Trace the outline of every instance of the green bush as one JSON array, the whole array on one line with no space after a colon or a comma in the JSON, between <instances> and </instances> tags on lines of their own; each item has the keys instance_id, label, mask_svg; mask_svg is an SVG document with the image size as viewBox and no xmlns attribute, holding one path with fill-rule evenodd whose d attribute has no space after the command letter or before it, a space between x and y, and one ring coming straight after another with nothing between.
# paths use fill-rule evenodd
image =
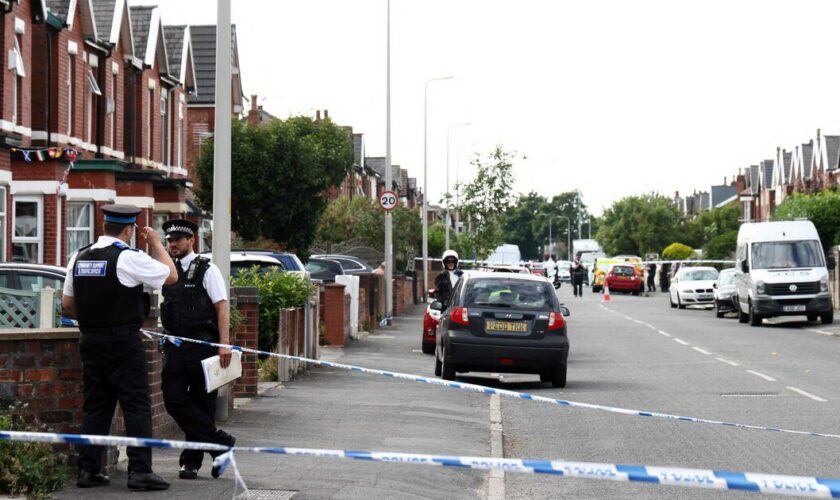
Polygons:
<instances>
[{"instance_id":1,"label":"green bush","mask_svg":"<svg viewBox=\"0 0 840 500\"><path fill-rule=\"evenodd\" d=\"M685 260L689 258L694 254L694 250L690 247L681 243L673 243L665 248L662 253L662 258L668 260Z\"/></svg>"},{"instance_id":2,"label":"green bush","mask_svg":"<svg viewBox=\"0 0 840 500\"><path fill-rule=\"evenodd\" d=\"M255 287L259 290L260 302L259 335L259 349L265 351L274 351L278 341L278 322L280 309L302 307L315 291L315 287L309 282L298 274L276 270L266 271L260 271L256 266L242 272L231 280L232 286L240 286Z\"/></svg>"},{"instance_id":3,"label":"green bush","mask_svg":"<svg viewBox=\"0 0 840 500\"><path fill-rule=\"evenodd\" d=\"M737 242L738 230L733 230L720 235L709 241L704 248L704 257L713 260L722 259L730 259L734 258Z\"/></svg>"},{"instance_id":4,"label":"green bush","mask_svg":"<svg viewBox=\"0 0 840 500\"><path fill-rule=\"evenodd\" d=\"M49 497L51 493L62 488L67 478L67 453L57 452L55 445L39 443L8 441L0 441L0 494L17 495L24 495L28 498L41 499ZM0 430L33 431L48 432L51 430L34 423L28 423L20 413L22 406L16 406L8 413L0 413Z\"/></svg>"}]
</instances>

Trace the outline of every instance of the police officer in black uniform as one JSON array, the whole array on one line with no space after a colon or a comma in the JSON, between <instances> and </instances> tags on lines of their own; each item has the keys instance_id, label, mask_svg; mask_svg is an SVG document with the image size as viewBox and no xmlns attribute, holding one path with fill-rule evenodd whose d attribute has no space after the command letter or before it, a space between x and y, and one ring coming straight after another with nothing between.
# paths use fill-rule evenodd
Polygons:
<instances>
[{"instance_id":1,"label":"police officer in black uniform","mask_svg":"<svg viewBox=\"0 0 840 500\"><path fill-rule=\"evenodd\" d=\"M148 314L149 301L144 289L154 289L177 282L177 272L156 231L150 227L143 227L142 236L149 245L152 256L128 247L136 227L136 219L141 210L131 205L107 205L101 208L104 213L104 235L95 243L82 249L70 259L62 297L63 315L78 319L80 331L80 352L83 365L84 396L82 434L108 435L118 400L123 411L127 435L134 437L152 437L151 407L146 356L139 331ZM160 490L169 488L168 483L151 471L151 448L128 447L128 488L135 490ZM110 478L103 472L101 461L103 446L81 446L78 462L77 486L84 488L110 484Z\"/></svg>"},{"instance_id":2,"label":"police officer in black uniform","mask_svg":"<svg viewBox=\"0 0 840 500\"><path fill-rule=\"evenodd\" d=\"M186 219L172 219L163 224L170 252L179 275L178 283L163 287L162 322L165 329L173 335L229 345L229 315L226 284L218 268L206 258L195 254L193 248L198 227ZM166 358L162 374L162 390L167 410L184 432L186 440L234 446L235 438L216 427L215 422L217 391L207 392L201 360L219 354L222 368L228 367L231 357L231 349L184 342L179 346L166 343ZM183 450L179 459L181 479L195 479L201 466L204 452L199 450ZM215 478L219 477L220 469L213 467L210 474ZM222 452L209 452L213 458Z\"/></svg>"}]
</instances>

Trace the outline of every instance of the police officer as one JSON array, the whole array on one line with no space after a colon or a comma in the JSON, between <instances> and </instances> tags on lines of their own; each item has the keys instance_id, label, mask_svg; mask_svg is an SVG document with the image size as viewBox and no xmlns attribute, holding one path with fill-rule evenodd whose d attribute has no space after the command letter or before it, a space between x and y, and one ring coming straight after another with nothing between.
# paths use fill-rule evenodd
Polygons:
<instances>
[{"instance_id":1,"label":"police officer","mask_svg":"<svg viewBox=\"0 0 840 500\"><path fill-rule=\"evenodd\" d=\"M150 227L144 227L141 233L151 250L151 256L128 246L134 235L139 208L128 205L107 205L102 207L104 214L104 234L93 244L83 248L70 259L63 291L62 305L64 315L77 318L80 330L80 351L83 368L84 396L82 434L108 435L118 400L123 411L127 435L134 437L152 437L151 409L146 356L139 331L148 314L149 301L144 289L157 289L177 281L178 274L156 231ZM164 490L170 485L151 470L151 448L128 447L127 452L129 458L127 487L133 490ZM78 462L77 486L82 488L109 485L111 480L103 471L101 464L102 446L81 446Z\"/></svg>"},{"instance_id":2,"label":"police officer","mask_svg":"<svg viewBox=\"0 0 840 500\"><path fill-rule=\"evenodd\" d=\"M172 219L163 224L170 253L174 260L179 276L178 283L163 287L162 322L165 329L173 335L218 343L229 344L229 315L226 285L219 269L206 258L196 255L193 250L198 227L186 219ZM216 428L215 419L217 391L207 392L201 361L218 353L222 368L228 367L231 357L230 349L183 342L179 347L166 343L166 358L162 374L162 390L167 410L184 432L188 441L207 442L231 446L236 442L234 437ZM181 479L196 479L201 466L204 452L197 450L183 450L179 459ZM220 474L219 468L213 467L210 474L216 479ZM222 452L211 452L214 457Z\"/></svg>"}]
</instances>

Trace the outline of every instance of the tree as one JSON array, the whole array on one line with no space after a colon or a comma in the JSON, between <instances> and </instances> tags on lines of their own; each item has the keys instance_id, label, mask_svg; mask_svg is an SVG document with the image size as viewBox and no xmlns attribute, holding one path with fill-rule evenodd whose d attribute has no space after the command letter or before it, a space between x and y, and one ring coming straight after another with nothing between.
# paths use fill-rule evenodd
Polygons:
<instances>
[{"instance_id":1,"label":"tree","mask_svg":"<svg viewBox=\"0 0 840 500\"><path fill-rule=\"evenodd\" d=\"M718 259L730 259L734 258L737 242L738 230L731 230L712 239L703 247L703 254L704 258L715 260Z\"/></svg>"},{"instance_id":2,"label":"tree","mask_svg":"<svg viewBox=\"0 0 840 500\"><path fill-rule=\"evenodd\" d=\"M245 240L271 239L294 251L305 253L313 241L318 221L327 205L327 191L344 179L353 163L352 142L346 132L327 119L316 121L303 116L273 121L265 125L249 126L237 120L232 123L231 186L232 190L231 219L232 230ZM200 186L196 193L200 206L206 210L212 210L213 172L213 144L209 142L202 152L197 167L197 176Z\"/></svg>"},{"instance_id":3,"label":"tree","mask_svg":"<svg viewBox=\"0 0 840 500\"><path fill-rule=\"evenodd\" d=\"M685 260L690 258L694 254L694 250L691 247L681 243L672 243L665 248L662 252L662 258L666 260Z\"/></svg>"},{"instance_id":4,"label":"tree","mask_svg":"<svg viewBox=\"0 0 840 500\"><path fill-rule=\"evenodd\" d=\"M473 180L462 186L456 187L463 192L459 209L463 219L467 220L469 230L464 239L479 259L485 258L504 241L502 233L501 218L513 202L513 160L517 157L516 153L505 152L499 144L487 157L485 162L478 156L471 162L477 169Z\"/></svg>"},{"instance_id":5,"label":"tree","mask_svg":"<svg viewBox=\"0 0 840 500\"><path fill-rule=\"evenodd\" d=\"M673 201L662 195L652 193L641 196L629 196L615 202L604 213L598 222L597 240L608 254L629 254L641 256L657 251L676 239L680 220L680 214Z\"/></svg>"},{"instance_id":6,"label":"tree","mask_svg":"<svg viewBox=\"0 0 840 500\"><path fill-rule=\"evenodd\" d=\"M515 202L506 212L503 219L503 230L506 242L518 245L524 258L529 259L542 259L541 248L547 243L550 223L552 228L552 243L556 245L553 253L565 254L567 242L582 237L579 233L580 223L589 221L586 207L578 191L571 191L555 195L550 201L534 192L519 196Z\"/></svg>"},{"instance_id":7,"label":"tree","mask_svg":"<svg viewBox=\"0 0 840 500\"><path fill-rule=\"evenodd\" d=\"M699 248L703 247L717 237L728 233L732 231L737 231L740 226L740 207L736 204L730 204L730 205L702 212L693 218L685 220L680 231L680 237L681 241L694 248Z\"/></svg>"},{"instance_id":8,"label":"tree","mask_svg":"<svg viewBox=\"0 0 840 500\"><path fill-rule=\"evenodd\" d=\"M539 259L541 241L534 229L535 218L544 211L548 203L546 199L533 191L527 194L520 195L515 204L506 211L502 222L503 232L508 243L518 245L521 253L525 259Z\"/></svg>"},{"instance_id":9,"label":"tree","mask_svg":"<svg viewBox=\"0 0 840 500\"><path fill-rule=\"evenodd\" d=\"M838 235L840 235L840 193L827 189L814 194L802 194L796 193L791 197L786 199L773 213L773 220L792 220L800 218L806 218L814 224L818 232L823 246L826 251L833 245L838 243Z\"/></svg>"}]
</instances>

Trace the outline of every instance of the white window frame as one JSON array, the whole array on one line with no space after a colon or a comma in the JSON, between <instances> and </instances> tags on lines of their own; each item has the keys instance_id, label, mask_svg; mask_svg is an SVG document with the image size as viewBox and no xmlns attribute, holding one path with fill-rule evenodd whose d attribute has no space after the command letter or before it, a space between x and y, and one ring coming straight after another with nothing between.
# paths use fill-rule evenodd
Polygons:
<instances>
[{"instance_id":1,"label":"white window frame","mask_svg":"<svg viewBox=\"0 0 840 500\"><path fill-rule=\"evenodd\" d=\"M68 137L73 137L73 106L74 98L73 94L74 88L73 76L74 72L74 62L75 56L71 54L68 57L68 71L66 84L68 97L67 101L68 105L67 124L67 133Z\"/></svg>"},{"instance_id":2,"label":"white window frame","mask_svg":"<svg viewBox=\"0 0 840 500\"><path fill-rule=\"evenodd\" d=\"M87 69L87 98L86 121L86 132L85 141L90 145L93 141L92 133L93 131L93 122L94 118L93 114L94 100L94 95L101 96L102 93L90 67Z\"/></svg>"},{"instance_id":3,"label":"white window frame","mask_svg":"<svg viewBox=\"0 0 840 500\"><path fill-rule=\"evenodd\" d=\"M178 155L178 162L177 166L183 168L184 166L184 154L183 149L184 143L183 139L184 129L184 109L183 111L184 104L179 102L178 105L179 112L178 117L178 135L177 139Z\"/></svg>"},{"instance_id":4,"label":"white window frame","mask_svg":"<svg viewBox=\"0 0 840 500\"><path fill-rule=\"evenodd\" d=\"M160 135L161 157L161 163L168 166L170 163L168 143L168 123L167 119L168 115L168 90L162 87L161 86L160 97Z\"/></svg>"},{"instance_id":5,"label":"white window frame","mask_svg":"<svg viewBox=\"0 0 840 500\"><path fill-rule=\"evenodd\" d=\"M38 263L43 263L44 243L44 201L43 196L33 195L23 196L25 195L13 196L13 224L11 228L13 247L15 243L38 243ZM15 236L16 220L16 206L18 202L30 203L35 202L37 205L37 222L36 226L38 235L34 237Z\"/></svg>"},{"instance_id":6,"label":"white window frame","mask_svg":"<svg viewBox=\"0 0 840 500\"><path fill-rule=\"evenodd\" d=\"M70 235L71 232L82 232L86 230L89 234L89 242L93 243L95 238L94 231L94 220L95 206L93 202L67 202L67 221L66 233L67 255L71 255L71 253L76 251L79 249L70 249L69 244L71 240ZM85 205L89 207L89 219L87 227L81 226L70 226L70 218L69 220L70 209L72 205Z\"/></svg>"},{"instance_id":7,"label":"white window frame","mask_svg":"<svg viewBox=\"0 0 840 500\"><path fill-rule=\"evenodd\" d=\"M19 92L22 91L19 80L26 77L26 75L20 43L19 34L15 33L13 36L13 47L9 55L10 59L9 64L11 73L12 87L12 123L19 126L20 115L22 111L22 105L19 107Z\"/></svg>"}]
</instances>

